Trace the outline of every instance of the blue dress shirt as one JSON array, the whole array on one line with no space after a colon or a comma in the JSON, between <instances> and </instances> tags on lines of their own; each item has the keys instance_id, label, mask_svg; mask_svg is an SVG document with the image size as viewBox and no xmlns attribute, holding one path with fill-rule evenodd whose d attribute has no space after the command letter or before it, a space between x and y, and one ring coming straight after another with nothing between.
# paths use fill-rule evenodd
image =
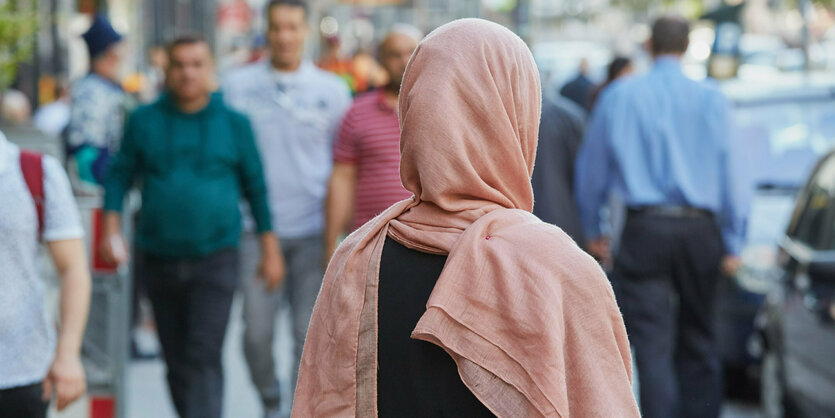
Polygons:
<instances>
[{"instance_id":1,"label":"blue dress shirt","mask_svg":"<svg viewBox=\"0 0 835 418\"><path fill-rule=\"evenodd\" d=\"M586 237L593 239L601 236L600 212L608 200L609 192L613 190L620 195L628 207L651 205L680 205L710 210L718 216L727 251L732 254L738 254L743 240L745 195L731 174L730 107L723 94L713 85L688 79L682 72L679 60L670 55L657 58L651 71L644 75L627 78L613 84L604 92L593 114L576 162L575 189Z\"/></svg>"}]
</instances>

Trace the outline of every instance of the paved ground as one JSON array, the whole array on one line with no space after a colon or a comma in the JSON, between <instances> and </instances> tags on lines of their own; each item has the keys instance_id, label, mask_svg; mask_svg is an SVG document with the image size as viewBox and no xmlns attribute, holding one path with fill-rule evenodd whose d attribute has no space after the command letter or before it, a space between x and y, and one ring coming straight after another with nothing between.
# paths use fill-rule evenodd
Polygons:
<instances>
[{"instance_id":1,"label":"paved ground","mask_svg":"<svg viewBox=\"0 0 835 418\"><path fill-rule=\"evenodd\" d=\"M233 308L233 315L227 335L224 351L224 362L226 377L226 385L224 397L224 416L231 418L253 418L260 417L262 413L257 394L250 382L247 368L243 358L242 343L242 323L240 314L241 300L237 300ZM147 360L145 361L134 361L129 365L127 387L128 396L127 403L127 418L177 418L167 391L164 364L159 360ZM279 322L275 350L278 361L279 373L285 376L289 375L289 362L291 345L288 322L282 312ZM63 413L52 413L52 418L88 418L88 405L82 401ZM289 387L284 383L285 399L290 399ZM285 412L289 413L289 403Z\"/></svg>"},{"instance_id":2,"label":"paved ground","mask_svg":"<svg viewBox=\"0 0 835 418\"><path fill-rule=\"evenodd\" d=\"M242 325L240 318L240 300L233 306L233 315L225 346L224 361L226 373L226 386L224 400L224 416L230 418L261 418L261 410L257 395L249 380L248 372L244 361L241 341ZM165 369L162 361L135 361L129 366L127 412L127 418L176 418L164 381ZM280 372L286 377L289 373L289 360L291 349L289 328L285 317L281 317L278 328L276 350ZM755 406L736 403L729 403L723 412L722 418L758 418L762 416ZM61 414L53 414L53 418L87 418L87 407L82 401L71 410ZM289 388L285 386L285 395L289 400Z\"/></svg>"},{"instance_id":3,"label":"paved ground","mask_svg":"<svg viewBox=\"0 0 835 418\"><path fill-rule=\"evenodd\" d=\"M248 370L243 357L242 338L241 304L239 299L233 307L232 319L225 343L224 361L226 376L226 384L224 400L224 417L253 418L261 416L261 409L257 394L249 379ZM165 369L161 361L138 361L131 364L128 386L129 393L127 418L163 417L176 417L164 383ZM291 356L291 338L285 315L281 315L275 348L280 373L284 376L289 375L289 360ZM283 382L285 389L285 399L290 399L289 387ZM290 413L288 403L286 412Z\"/></svg>"}]
</instances>

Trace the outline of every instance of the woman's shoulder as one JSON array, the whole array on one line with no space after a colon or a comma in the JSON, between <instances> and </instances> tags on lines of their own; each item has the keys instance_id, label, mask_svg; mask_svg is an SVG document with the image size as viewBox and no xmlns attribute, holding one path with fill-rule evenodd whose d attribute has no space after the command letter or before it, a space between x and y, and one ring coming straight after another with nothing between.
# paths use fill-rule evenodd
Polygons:
<instances>
[{"instance_id":1,"label":"woman's shoulder","mask_svg":"<svg viewBox=\"0 0 835 418\"><path fill-rule=\"evenodd\" d=\"M557 226L543 222L531 213L519 210L504 211L496 216L501 222L494 222L485 229L485 241L495 243L497 256L515 260L526 266L525 271L544 272L548 277L556 279L560 282L580 280L587 283L594 281L604 282L609 287L608 280L599 265L591 256L581 249L571 237Z\"/></svg>"}]
</instances>

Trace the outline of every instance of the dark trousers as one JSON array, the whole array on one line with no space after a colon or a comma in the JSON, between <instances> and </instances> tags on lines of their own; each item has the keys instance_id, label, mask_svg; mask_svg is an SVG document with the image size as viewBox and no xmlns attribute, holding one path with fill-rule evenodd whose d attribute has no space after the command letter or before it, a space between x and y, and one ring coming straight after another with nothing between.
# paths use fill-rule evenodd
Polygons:
<instances>
[{"instance_id":1,"label":"dark trousers","mask_svg":"<svg viewBox=\"0 0 835 418\"><path fill-rule=\"evenodd\" d=\"M613 283L635 355L640 387L640 401L643 417L650 418L692 417L705 418L718 417L722 394L721 364L715 329L715 300L721 260L725 248L713 218L677 218L646 214L635 214L628 217L623 233L620 250L615 260Z\"/></svg>"},{"instance_id":2,"label":"dark trousers","mask_svg":"<svg viewBox=\"0 0 835 418\"><path fill-rule=\"evenodd\" d=\"M43 418L47 417L48 402L42 401L42 383L5 389L0 390L0 418L10 417Z\"/></svg>"},{"instance_id":3,"label":"dark trousers","mask_svg":"<svg viewBox=\"0 0 835 418\"><path fill-rule=\"evenodd\" d=\"M222 348L235 289L238 281L239 255L237 249L227 249L198 259L174 260L159 258L144 254L137 254L137 277L145 281L152 305L162 350L168 368L167 378L171 395L176 409L180 417L220 418L222 411L223 383Z\"/></svg>"}]
</instances>

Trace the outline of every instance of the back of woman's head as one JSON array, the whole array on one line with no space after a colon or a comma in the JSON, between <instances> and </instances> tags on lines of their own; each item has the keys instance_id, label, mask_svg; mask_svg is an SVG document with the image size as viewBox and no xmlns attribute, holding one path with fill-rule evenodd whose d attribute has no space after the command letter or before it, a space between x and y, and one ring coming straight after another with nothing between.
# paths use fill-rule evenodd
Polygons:
<instances>
[{"instance_id":1,"label":"back of woman's head","mask_svg":"<svg viewBox=\"0 0 835 418\"><path fill-rule=\"evenodd\" d=\"M606 84L609 84L615 81L631 64L630 58L619 56L613 59L610 63L607 70L607 77Z\"/></svg>"},{"instance_id":2,"label":"back of woman's head","mask_svg":"<svg viewBox=\"0 0 835 418\"><path fill-rule=\"evenodd\" d=\"M425 38L417 48L406 70L400 96L401 148L401 178L406 188L414 193L419 201L430 201L445 211L454 212L481 208L488 204L531 211L533 201L530 180L536 150L541 103L540 79L532 55L523 41L509 30L497 24L477 19L462 19L440 27Z\"/></svg>"}]
</instances>

